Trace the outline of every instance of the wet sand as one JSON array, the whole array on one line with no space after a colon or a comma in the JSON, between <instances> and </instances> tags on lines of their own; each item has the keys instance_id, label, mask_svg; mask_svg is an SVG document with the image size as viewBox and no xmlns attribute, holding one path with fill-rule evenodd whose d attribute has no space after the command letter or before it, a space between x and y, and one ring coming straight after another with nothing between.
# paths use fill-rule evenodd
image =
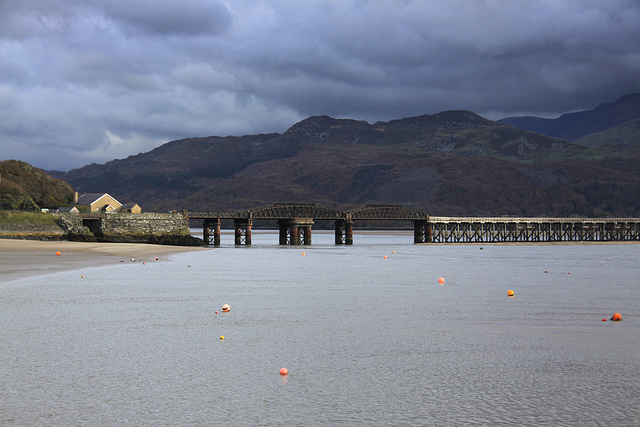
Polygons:
<instances>
[{"instance_id":1,"label":"wet sand","mask_svg":"<svg viewBox=\"0 0 640 427\"><path fill-rule=\"evenodd\" d=\"M122 243L107 243L27 240L11 239L0 239L0 283L26 277L97 266L114 265L123 262L149 262L165 261L171 258L171 254L190 251L209 250L208 248L144 244Z\"/></svg>"}]
</instances>

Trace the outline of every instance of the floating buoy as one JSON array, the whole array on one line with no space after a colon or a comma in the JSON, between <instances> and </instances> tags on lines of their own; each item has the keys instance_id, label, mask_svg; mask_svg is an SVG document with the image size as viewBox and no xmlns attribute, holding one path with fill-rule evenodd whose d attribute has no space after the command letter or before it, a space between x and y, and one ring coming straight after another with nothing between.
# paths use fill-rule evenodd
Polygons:
<instances>
[{"instance_id":1,"label":"floating buoy","mask_svg":"<svg viewBox=\"0 0 640 427\"><path fill-rule=\"evenodd\" d=\"M231 307L227 304L224 304L222 307L222 311L225 312L229 312L230 308Z\"/></svg>"},{"instance_id":2,"label":"floating buoy","mask_svg":"<svg viewBox=\"0 0 640 427\"><path fill-rule=\"evenodd\" d=\"M397 253L395 252L397 251L392 251L393 254Z\"/></svg>"},{"instance_id":3,"label":"floating buoy","mask_svg":"<svg viewBox=\"0 0 640 427\"><path fill-rule=\"evenodd\" d=\"M387 259L387 256L384 256L383 259Z\"/></svg>"},{"instance_id":4,"label":"floating buoy","mask_svg":"<svg viewBox=\"0 0 640 427\"><path fill-rule=\"evenodd\" d=\"M144 262L141 264L146 265L146 263Z\"/></svg>"},{"instance_id":5,"label":"floating buoy","mask_svg":"<svg viewBox=\"0 0 640 427\"><path fill-rule=\"evenodd\" d=\"M132 257L131 262L135 262L135 258L133 258Z\"/></svg>"},{"instance_id":6,"label":"floating buoy","mask_svg":"<svg viewBox=\"0 0 640 427\"><path fill-rule=\"evenodd\" d=\"M483 247L480 247L480 250L483 250Z\"/></svg>"},{"instance_id":7,"label":"floating buoy","mask_svg":"<svg viewBox=\"0 0 640 427\"><path fill-rule=\"evenodd\" d=\"M440 277L438 280L439 284L444 284L445 280L443 277Z\"/></svg>"},{"instance_id":8,"label":"floating buoy","mask_svg":"<svg viewBox=\"0 0 640 427\"><path fill-rule=\"evenodd\" d=\"M508 290L507 294L509 297L513 297L514 295L514 291L512 290Z\"/></svg>"},{"instance_id":9,"label":"floating buoy","mask_svg":"<svg viewBox=\"0 0 640 427\"><path fill-rule=\"evenodd\" d=\"M608 320L605 318L603 318L602 321L605 322Z\"/></svg>"},{"instance_id":10,"label":"floating buoy","mask_svg":"<svg viewBox=\"0 0 640 427\"><path fill-rule=\"evenodd\" d=\"M84 278L86 276L82 275L81 278Z\"/></svg>"},{"instance_id":11,"label":"floating buoy","mask_svg":"<svg viewBox=\"0 0 640 427\"><path fill-rule=\"evenodd\" d=\"M155 256L155 260L158 260L160 258L156 257Z\"/></svg>"},{"instance_id":12,"label":"floating buoy","mask_svg":"<svg viewBox=\"0 0 640 427\"><path fill-rule=\"evenodd\" d=\"M224 340L226 338L224 336L220 336L220 340Z\"/></svg>"},{"instance_id":13,"label":"floating buoy","mask_svg":"<svg viewBox=\"0 0 640 427\"><path fill-rule=\"evenodd\" d=\"M305 252L304 253L303 251L302 256L305 256Z\"/></svg>"},{"instance_id":14,"label":"floating buoy","mask_svg":"<svg viewBox=\"0 0 640 427\"><path fill-rule=\"evenodd\" d=\"M544 273L548 273L550 272L545 270Z\"/></svg>"},{"instance_id":15,"label":"floating buoy","mask_svg":"<svg viewBox=\"0 0 640 427\"><path fill-rule=\"evenodd\" d=\"M215 311L215 314L218 314L218 311Z\"/></svg>"},{"instance_id":16,"label":"floating buoy","mask_svg":"<svg viewBox=\"0 0 640 427\"><path fill-rule=\"evenodd\" d=\"M615 321L621 321L621 314L619 313L614 313L614 314L611 318L610 320Z\"/></svg>"},{"instance_id":17,"label":"floating buoy","mask_svg":"<svg viewBox=\"0 0 640 427\"><path fill-rule=\"evenodd\" d=\"M61 252L56 252L56 256L60 256L61 254Z\"/></svg>"},{"instance_id":18,"label":"floating buoy","mask_svg":"<svg viewBox=\"0 0 640 427\"><path fill-rule=\"evenodd\" d=\"M288 375L288 370L285 368L281 368L280 370L280 374L283 375Z\"/></svg>"}]
</instances>

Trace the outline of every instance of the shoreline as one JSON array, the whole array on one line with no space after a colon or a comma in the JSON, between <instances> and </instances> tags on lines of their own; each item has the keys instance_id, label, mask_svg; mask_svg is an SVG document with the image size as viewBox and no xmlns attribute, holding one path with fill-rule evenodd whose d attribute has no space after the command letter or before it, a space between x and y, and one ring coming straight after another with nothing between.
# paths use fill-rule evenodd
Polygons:
<instances>
[{"instance_id":1,"label":"shoreline","mask_svg":"<svg viewBox=\"0 0 640 427\"><path fill-rule=\"evenodd\" d=\"M135 262L158 262L154 259L158 256L158 261L171 260L171 255L184 252L211 249L207 247L176 246L136 243L79 242L69 241L27 240L17 239L0 239L0 283L4 283L19 279L66 271L109 265L115 265L135 259Z\"/></svg>"},{"instance_id":2,"label":"shoreline","mask_svg":"<svg viewBox=\"0 0 640 427\"><path fill-rule=\"evenodd\" d=\"M65 271L71 271L94 267L119 264L125 262L152 262L171 260L171 255L180 253L214 249L207 246L177 246L140 243L116 243L10 239L0 238L0 284L20 279ZM510 246L547 245L615 245L640 244L640 241L561 241L551 242L457 243L420 243L419 246L449 246L453 245L478 246L506 245ZM401 230L387 231L369 231L361 230L360 234L384 234L409 235L413 233ZM261 230L269 234L277 232L272 230ZM62 253L58 257L57 252Z\"/></svg>"}]
</instances>

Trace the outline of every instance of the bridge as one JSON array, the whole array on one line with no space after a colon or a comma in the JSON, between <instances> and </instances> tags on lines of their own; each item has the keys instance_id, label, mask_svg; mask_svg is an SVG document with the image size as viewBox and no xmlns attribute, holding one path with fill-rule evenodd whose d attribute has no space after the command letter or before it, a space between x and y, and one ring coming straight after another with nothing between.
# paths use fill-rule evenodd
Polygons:
<instances>
[{"instance_id":1,"label":"bridge","mask_svg":"<svg viewBox=\"0 0 640 427\"><path fill-rule=\"evenodd\" d=\"M276 220L279 227L279 245L311 245L313 221L322 220L333 221L335 226L335 244L353 245L353 225L355 221L411 221L414 227L414 243L480 243L590 241L640 241L640 218L532 218L492 217L441 217L431 216L424 212L397 205L370 205L345 211L309 204L281 203L268 207L232 212L219 212L203 211L186 213L190 219L203 219L203 240L210 245L219 246L221 238L221 223L222 219L234 221L235 245L251 245L251 231L254 220Z\"/></svg>"}]
</instances>

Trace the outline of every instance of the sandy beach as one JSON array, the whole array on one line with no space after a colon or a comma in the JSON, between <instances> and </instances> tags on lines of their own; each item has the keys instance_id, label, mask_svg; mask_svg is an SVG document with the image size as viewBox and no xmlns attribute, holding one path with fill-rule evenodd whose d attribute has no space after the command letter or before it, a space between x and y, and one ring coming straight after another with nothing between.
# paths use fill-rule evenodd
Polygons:
<instances>
[{"instance_id":1,"label":"sandy beach","mask_svg":"<svg viewBox=\"0 0 640 427\"><path fill-rule=\"evenodd\" d=\"M107 243L27 240L11 239L0 239L0 283L26 277L63 271L80 269L86 267L99 266L129 262L156 262L169 260L172 254L189 251L205 250L209 248L127 243ZM60 255L55 254L60 251Z\"/></svg>"}]
</instances>

